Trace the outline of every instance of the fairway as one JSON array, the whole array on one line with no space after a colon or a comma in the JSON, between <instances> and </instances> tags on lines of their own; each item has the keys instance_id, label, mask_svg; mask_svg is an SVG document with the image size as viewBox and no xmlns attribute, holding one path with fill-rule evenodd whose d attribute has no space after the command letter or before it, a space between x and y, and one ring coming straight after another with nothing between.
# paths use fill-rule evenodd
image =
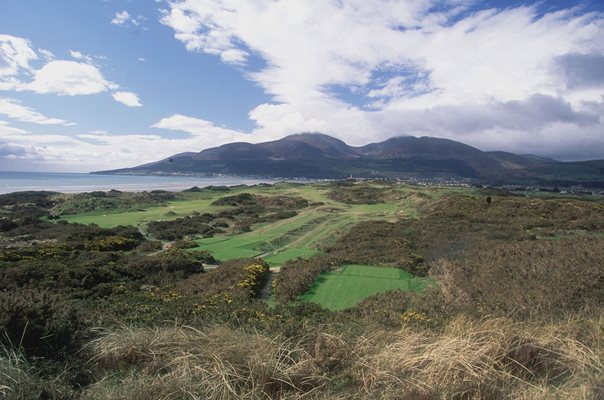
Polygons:
<instances>
[{"instance_id":1,"label":"fairway","mask_svg":"<svg viewBox=\"0 0 604 400\"><path fill-rule=\"evenodd\" d=\"M318 253L318 250L295 243L302 237L320 227L324 219L324 214L310 210L295 217L264 225L251 232L234 235L200 239L196 240L198 247L190 250L208 250L219 260L223 261L228 259L259 256L264 254L267 262L272 266L283 264L287 260L299 257L309 257Z\"/></svg>"},{"instance_id":2,"label":"fairway","mask_svg":"<svg viewBox=\"0 0 604 400\"><path fill-rule=\"evenodd\" d=\"M345 265L341 271L324 273L319 276L313 285L300 299L306 302L313 302L332 310L340 310L352 307L364 299L372 295L394 289L419 291L428 285L430 280L426 278L418 278L407 272L399 269L359 265Z\"/></svg>"},{"instance_id":3,"label":"fairway","mask_svg":"<svg viewBox=\"0 0 604 400\"><path fill-rule=\"evenodd\" d=\"M168 220L174 219L197 212L216 212L224 209L226 207L210 205L215 198L207 199L177 200L169 202L165 205L150 207L136 211L131 211L113 212L109 211L81 214L63 216L62 219L72 223L90 224L93 223L101 227L108 228L114 227L120 225L126 225L137 226L151 221Z\"/></svg>"}]
</instances>

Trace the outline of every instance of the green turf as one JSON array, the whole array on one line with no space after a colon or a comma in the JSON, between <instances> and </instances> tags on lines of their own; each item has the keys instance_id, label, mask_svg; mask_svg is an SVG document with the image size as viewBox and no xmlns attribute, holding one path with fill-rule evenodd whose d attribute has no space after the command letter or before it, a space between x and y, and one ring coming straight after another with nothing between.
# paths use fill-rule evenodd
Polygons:
<instances>
[{"instance_id":1,"label":"green turf","mask_svg":"<svg viewBox=\"0 0 604 400\"><path fill-rule=\"evenodd\" d=\"M413 199L407 199L404 195L419 191L435 190L402 185L395 187L401 193L401 199L385 203L371 205L363 204L346 204L331 199L327 195L333 188L326 184L299 185L287 183L280 183L272 186L237 187L227 193L215 192L205 192L181 194L187 199L168 202L164 205L149 207L139 211L124 211L102 212L65 216L66 221L88 224L94 223L102 227L113 227L119 225L127 225L138 226L144 230L147 223L154 220L168 220L178 218L196 212L202 213L206 212L213 213L225 208L210 205L213 201L221 197L242 192L265 195L286 195L303 197L315 205L300 212L297 216L284 220L252 226L252 232L197 240L199 247L192 250L210 250L218 260L264 255L268 263L273 266L278 266L290 259L312 256L333 242L355 224L364 220L389 220L394 221L402 217L415 215L417 205Z\"/></svg>"},{"instance_id":2,"label":"green turf","mask_svg":"<svg viewBox=\"0 0 604 400\"><path fill-rule=\"evenodd\" d=\"M64 216L63 219L72 222L86 224L94 223L100 226L109 228L120 225L128 225L137 226L151 221L166 220L174 219L197 212L216 212L225 208L223 207L209 205L215 200L211 198L207 199L179 200L172 201L162 206L158 206L150 207L140 211L104 212L99 212L86 214L70 215Z\"/></svg>"},{"instance_id":3,"label":"green turf","mask_svg":"<svg viewBox=\"0 0 604 400\"><path fill-rule=\"evenodd\" d=\"M291 258L306 257L316 254L318 250L295 245L295 240L315 227L315 221L321 221L322 213L310 210L295 217L260 226L253 231L235 235L200 239L196 240L198 247L190 250L209 250L218 260L225 260L244 257L253 257L267 253L266 260L272 265L280 265ZM302 231L303 227L309 227Z\"/></svg>"},{"instance_id":4,"label":"green turf","mask_svg":"<svg viewBox=\"0 0 604 400\"><path fill-rule=\"evenodd\" d=\"M304 258L308 258L313 256L319 253L319 251L314 249L302 248L291 248L277 253L273 255L266 257L265 260L270 266L276 266L284 264L287 260L295 259L300 257Z\"/></svg>"},{"instance_id":5,"label":"green turf","mask_svg":"<svg viewBox=\"0 0 604 400\"><path fill-rule=\"evenodd\" d=\"M372 295L394 289L407 290L421 290L429 284L429 280L425 278L418 278L405 271L398 269L361 265L345 265L341 271L325 273L320 275L310 289L300 298L302 301L313 302L332 310L340 310L352 307L364 299Z\"/></svg>"}]
</instances>

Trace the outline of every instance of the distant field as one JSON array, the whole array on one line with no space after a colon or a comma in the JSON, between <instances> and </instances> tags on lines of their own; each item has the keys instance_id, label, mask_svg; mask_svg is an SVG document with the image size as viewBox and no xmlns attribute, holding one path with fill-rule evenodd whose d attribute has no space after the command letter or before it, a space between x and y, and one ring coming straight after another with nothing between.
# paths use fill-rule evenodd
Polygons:
<instances>
[{"instance_id":1,"label":"distant field","mask_svg":"<svg viewBox=\"0 0 604 400\"><path fill-rule=\"evenodd\" d=\"M204 199L180 200L172 201L162 206L158 206L150 207L135 211L109 212L108 211L64 216L63 219L72 222L86 224L94 223L102 227L110 228L120 225L128 225L137 226L151 221L175 219L196 212L215 212L225 208L211 205L212 201L220 196L214 198Z\"/></svg>"},{"instance_id":2,"label":"distant field","mask_svg":"<svg viewBox=\"0 0 604 400\"><path fill-rule=\"evenodd\" d=\"M312 287L301 297L301 301L313 302L332 310L340 310L352 307L364 299L372 295L394 289L407 290L420 290L426 287L431 281L426 278L418 278L405 271L398 269L361 265L347 265L340 271L321 274Z\"/></svg>"}]
</instances>

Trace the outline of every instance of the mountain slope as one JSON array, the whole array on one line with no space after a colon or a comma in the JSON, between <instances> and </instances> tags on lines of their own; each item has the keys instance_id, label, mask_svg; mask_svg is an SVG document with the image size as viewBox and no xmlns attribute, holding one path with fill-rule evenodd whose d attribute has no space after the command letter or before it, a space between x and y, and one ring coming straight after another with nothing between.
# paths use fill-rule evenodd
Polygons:
<instances>
[{"instance_id":1,"label":"mountain slope","mask_svg":"<svg viewBox=\"0 0 604 400\"><path fill-rule=\"evenodd\" d=\"M255 144L247 143L232 143L204 150L198 153L189 152L176 155L160 161L131 168L100 172L114 174L219 174L289 178L299 177L314 178L342 178L352 175L356 177L445 178L469 178L492 182L556 182L558 178L565 182L585 181L590 182L604 181L604 169L601 161L565 163L532 155L519 155L500 151L484 152L471 146L451 140L431 137L394 137L383 142L354 147L327 135L315 133L302 133L288 136L279 140Z\"/></svg>"}]
</instances>

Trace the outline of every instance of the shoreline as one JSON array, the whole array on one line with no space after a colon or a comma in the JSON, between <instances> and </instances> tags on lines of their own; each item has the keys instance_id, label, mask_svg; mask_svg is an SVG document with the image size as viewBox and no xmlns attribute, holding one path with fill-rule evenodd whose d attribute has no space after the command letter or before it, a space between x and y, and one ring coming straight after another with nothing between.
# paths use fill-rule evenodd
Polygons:
<instances>
[{"instance_id":1,"label":"shoreline","mask_svg":"<svg viewBox=\"0 0 604 400\"><path fill-rule=\"evenodd\" d=\"M295 180L262 178L224 177L172 176L114 175L105 175L85 173L49 173L27 172L0 172L0 194L5 194L28 191L50 191L62 193L82 193L94 191L103 191L116 190L128 192L139 192L155 190L179 191L193 187L252 185L263 183L274 184L274 183Z\"/></svg>"}]
</instances>

